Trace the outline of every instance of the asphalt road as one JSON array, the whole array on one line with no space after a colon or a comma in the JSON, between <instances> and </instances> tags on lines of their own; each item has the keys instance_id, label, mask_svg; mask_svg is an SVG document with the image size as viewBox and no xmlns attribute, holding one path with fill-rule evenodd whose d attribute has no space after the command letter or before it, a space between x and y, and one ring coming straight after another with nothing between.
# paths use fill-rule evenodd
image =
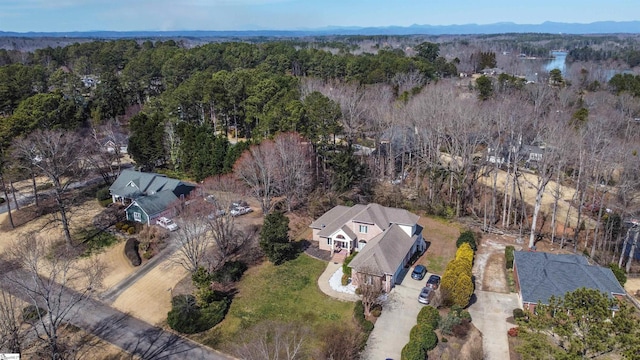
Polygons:
<instances>
[{"instance_id":1,"label":"asphalt road","mask_svg":"<svg viewBox=\"0 0 640 360\"><path fill-rule=\"evenodd\" d=\"M141 359L174 359L178 360L187 359L196 359L228 360L233 358L158 327L154 326L115 309L95 299L87 298L80 304L76 311L69 315L66 321L112 344ZM29 274L21 269L12 269L0 274L0 288L28 302L29 298L26 294L16 289L15 284L10 279L29 279ZM65 288L61 293L61 300L63 304L68 303L76 292L70 288Z\"/></svg>"}]
</instances>

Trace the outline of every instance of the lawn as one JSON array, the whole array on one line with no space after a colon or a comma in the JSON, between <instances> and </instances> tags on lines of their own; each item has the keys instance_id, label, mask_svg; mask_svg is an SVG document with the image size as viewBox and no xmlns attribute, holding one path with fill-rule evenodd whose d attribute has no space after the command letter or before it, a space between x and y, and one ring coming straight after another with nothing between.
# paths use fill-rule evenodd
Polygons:
<instances>
[{"instance_id":1,"label":"lawn","mask_svg":"<svg viewBox=\"0 0 640 360\"><path fill-rule=\"evenodd\" d=\"M451 260L455 257L456 247L456 241L460 234L460 225L456 223L441 219L422 216L418 222L423 228L423 237L429 244L427 252L415 263L425 265L430 272L442 275L447 264Z\"/></svg>"},{"instance_id":2,"label":"lawn","mask_svg":"<svg viewBox=\"0 0 640 360\"><path fill-rule=\"evenodd\" d=\"M326 267L326 263L301 254L298 258L278 266L265 262L248 270L244 275L238 286L238 293L234 298L229 311L224 321L213 329L195 337L195 339L213 347L225 350L233 345L239 334L264 321L270 320L284 322L299 322L311 328L312 333L317 333L328 326L351 325L354 303L344 302L332 299L324 294L318 289L317 280Z\"/></svg>"}]
</instances>

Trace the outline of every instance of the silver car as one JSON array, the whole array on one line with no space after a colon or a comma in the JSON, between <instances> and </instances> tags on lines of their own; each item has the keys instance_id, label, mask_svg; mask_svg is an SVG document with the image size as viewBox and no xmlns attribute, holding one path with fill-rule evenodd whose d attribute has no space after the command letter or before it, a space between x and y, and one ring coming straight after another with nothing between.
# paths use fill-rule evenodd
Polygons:
<instances>
[{"instance_id":1,"label":"silver car","mask_svg":"<svg viewBox=\"0 0 640 360\"><path fill-rule=\"evenodd\" d=\"M423 304L427 305L430 303L430 299L432 295L433 291L433 289L429 287L423 287L421 291L419 296L418 297L418 301Z\"/></svg>"}]
</instances>

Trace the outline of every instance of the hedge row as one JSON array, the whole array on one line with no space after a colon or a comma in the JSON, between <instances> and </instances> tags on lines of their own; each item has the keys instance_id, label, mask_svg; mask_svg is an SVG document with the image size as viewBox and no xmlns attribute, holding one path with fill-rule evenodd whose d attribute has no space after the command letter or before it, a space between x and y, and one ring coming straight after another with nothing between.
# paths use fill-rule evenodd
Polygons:
<instances>
[{"instance_id":1,"label":"hedge row","mask_svg":"<svg viewBox=\"0 0 640 360\"><path fill-rule=\"evenodd\" d=\"M438 310L430 306L426 306L422 308L417 317L417 324L411 329L410 336L410 340L403 348L401 354L401 360L424 360L428 352L437 346L438 340L436 333L433 331L437 328L440 318Z\"/></svg>"},{"instance_id":2,"label":"hedge row","mask_svg":"<svg viewBox=\"0 0 640 360\"><path fill-rule=\"evenodd\" d=\"M126 242L124 252L125 250L125 254L130 261L133 266L139 266L141 263L141 259L138 250L139 243L137 239L133 238L129 238Z\"/></svg>"},{"instance_id":3,"label":"hedge row","mask_svg":"<svg viewBox=\"0 0 640 360\"><path fill-rule=\"evenodd\" d=\"M445 303L454 304L463 307L467 306L474 290L472 278L472 268L474 252L472 247L467 241L460 244L456 254L455 259L449 262L442 277L441 286L442 292L446 295Z\"/></svg>"},{"instance_id":4,"label":"hedge row","mask_svg":"<svg viewBox=\"0 0 640 360\"><path fill-rule=\"evenodd\" d=\"M507 269L511 269L513 268L514 256L514 247L509 245L505 247L505 253L506 267Z\"/></svg>"}]
</instances>

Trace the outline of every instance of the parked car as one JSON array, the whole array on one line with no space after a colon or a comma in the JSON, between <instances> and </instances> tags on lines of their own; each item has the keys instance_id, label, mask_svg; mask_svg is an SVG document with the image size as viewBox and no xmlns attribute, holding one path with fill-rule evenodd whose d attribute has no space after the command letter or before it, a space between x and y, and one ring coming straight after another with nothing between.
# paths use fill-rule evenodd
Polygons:
<instances>
[{"instance_id":1,"label":"parked car","mask_svg":"<svg viewBox=\"0 0 640 360\"><path fill-rule=\"evenodd\" d=\"M428 280L426 284L426 287L431 287L429 288L437 289L438 288L440 283L441 277L437 275L431 275Z\"/></svg>"},{"instance_id":2,"label":"parked car","mask_svg":"<svg viewBox=\"0 0 640 360\"><path fill-rule=\"evenodd\" d=\"M427 272L427 268L425 266L421 265L417 265L414 269L411 275L412 279L418 280L422 280L425 276Z\"/></svg>"},{"instance_id":3,"label":"parked car","mask_svg":"<svg viewBox=\"0 0 640 360\"><path fill-rule=\"evenodd\" d=\"M170 219L165 217L161 217L157 219L156 223L157 225L166 229L170 231L174 231L178 229L178 225Z\"/></svg>"},{"instance_id":4,"label":"parked car","mask_svg":"<svg viewBox=\"0 0 640 360\"><path fill-rule=\"evenodd\" d=\"M423 304L427 305L431 302L430 301L433 291L433 289L429 287L423 287L418 297L418 301Z\"/></svg>"},{"instance_id":5,"label":"parked car","mask_svg":"<svg viewBox=\"0 0 640 360\"><path fill-rule=\"evenodd\" d=\"M217 210L212 213L208 215L208 219L212 220L223 216L226 214L226 211L221 209L222 210Z\"/></svg>"},{"instance_id":6,"label":"parked car","mask_svg":"<svg viewBox=\"0 0 640 360\"><path fill-rule=\"evenodd\" d=\"M230 215L235 216L233 217L243 215L249 213L253 211L254 210L247 206L235 206L237 207L233 207L230 211Z\"/></svg>"}]
</instances>

